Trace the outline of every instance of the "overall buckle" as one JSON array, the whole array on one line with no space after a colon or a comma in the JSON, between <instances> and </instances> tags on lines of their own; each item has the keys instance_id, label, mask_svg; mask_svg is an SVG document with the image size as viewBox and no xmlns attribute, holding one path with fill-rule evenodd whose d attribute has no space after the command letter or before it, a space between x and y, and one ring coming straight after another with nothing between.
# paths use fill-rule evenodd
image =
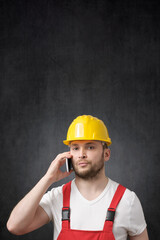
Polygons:
<instances>
[{"instance_id":1,"label":"overall buckle","mask_svg":"<svg viewBox=\"0 0 160 240\"><path fill-rule=\"evenodd\" d=\"M68 207L63 207L62 210L62 221L68 220L69 222L70 218L70 208Z\"/></svg>"},{"instance_id":2,"label":"overall buckle","mask_svg":"<svg viewBox=\"0 0 160 240\"><path fill-rule=\"evenodd\" d=\"M114 221L115 211L115 209L113 208L108 208L106 219L106 221Z\"/></svg>"}]
</instances>

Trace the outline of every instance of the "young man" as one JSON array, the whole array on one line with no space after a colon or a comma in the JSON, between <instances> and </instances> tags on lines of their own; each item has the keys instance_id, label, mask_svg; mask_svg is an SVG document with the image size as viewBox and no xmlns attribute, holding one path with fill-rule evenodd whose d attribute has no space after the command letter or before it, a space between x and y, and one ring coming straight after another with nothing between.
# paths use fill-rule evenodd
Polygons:
<instances>
[{"instance_id":1,"label":"young man","mask_svg":"<svg viewBox=\"0 0 160 240\"><path fill-rule=\"evenodd\" d=\"M134 193L108 178L105 174L105 168L104 164L110 159L110 150L108 147L111 143L107 129L103 122L97 118L88 115L84 115L76 118L71 124L68 130L67 139L63 143L70 146L70 151L59 154L51 164L47 172L37 184L17 205L13 210L7 224L8 230L14 234L21 235L32 231L38 228L52 220L54 224L54 235L53 239L63 240L67 239L100 240L126 240L128 235L131 240L148 240L147 230L142 208L139 200ZM70 175L72 171L68 172L63 172L59 169L65 162L67 158L72 158L72 163L75 174L75 180L45 193L52 184Z\"/></svg>"}]
</instances>

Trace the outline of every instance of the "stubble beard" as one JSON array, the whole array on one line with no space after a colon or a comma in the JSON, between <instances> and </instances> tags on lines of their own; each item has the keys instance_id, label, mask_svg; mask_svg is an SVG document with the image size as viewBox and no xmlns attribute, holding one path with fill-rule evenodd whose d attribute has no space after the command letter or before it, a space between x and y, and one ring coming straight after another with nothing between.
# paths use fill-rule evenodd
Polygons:
<instances>
[{"instance_id":1,"label":"stubble beard","mask_svg":"<svg viewBox=\"0 0 160 240\"><path fill-rule=\"evenodd\" d=\"M87 180L92 179L98 176L98 175L104 167L104 157L102 153L101 159L98 163L92 166L90 162L88 162L88 165L91 165L91 167L88 167L90 168L82 171L78 169L79 168L74 165L73 166L74 172L75 170L75 175L79 177L80 178Z\"/></svg>"}]
</instances>

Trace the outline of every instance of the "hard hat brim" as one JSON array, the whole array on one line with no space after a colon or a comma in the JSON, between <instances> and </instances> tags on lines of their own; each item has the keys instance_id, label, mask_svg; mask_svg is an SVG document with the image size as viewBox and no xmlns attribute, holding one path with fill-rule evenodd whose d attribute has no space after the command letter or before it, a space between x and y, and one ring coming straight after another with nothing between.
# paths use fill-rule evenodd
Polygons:
<instances>
[{"instance_id":1,"label":"hard hat brim","mask_svg":"<svg viewBox=\"0 0 160 240\"><path fill-rule=\"evenodd\" d=\"M79 138L75 138L77 139L63 140L63 142L64 144L68 146L68 144L69 146L71 142L76 141L100 141L108 143L107 144L107 146L111 145L112 143L110 138L106 140L107 139L103 140L105 139L88 139L84 138L86 139Z\"/></svg>"}]
</instances>

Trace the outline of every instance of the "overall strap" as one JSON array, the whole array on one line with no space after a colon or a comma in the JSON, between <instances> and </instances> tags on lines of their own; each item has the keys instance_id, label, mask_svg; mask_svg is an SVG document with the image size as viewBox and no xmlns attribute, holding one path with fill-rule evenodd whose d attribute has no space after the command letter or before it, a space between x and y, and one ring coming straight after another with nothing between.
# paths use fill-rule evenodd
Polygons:
<instances>
[{"instance_id":1,"label":"overall strap","mask_svg":"<svg viewBox=\"0 0 160 240\"><path fill-rule=\"evenodd\" d=\"M70 229L70 199L71 185L71 181L67 183L63 186L63 201L62 216L62 229Z\"/></svg>"},{"instance_id":2,"label":"overall strap","mask_svg":"<svg viewBox=\"0 0 160 240\"><path fill-rule=\"evenodd\" d=\"M106 229L111 228L112 230L114 220L115 212L118 205L126 189L125 187L119 184L115 193L112 200L107 212L107 214L104 226L104 230L108 230Z\"/></svg>"},{"instance_id":3,"label":"overall strap","mask_svg":"<svg viewBox=\"0 0 160 240\"><path fill-rule=\"evenodd\" d=\"M115 210L122 197L126 189L125 187L119 184L112 200L109 208L114 208Z\"/></svg>"}]
</instances>

